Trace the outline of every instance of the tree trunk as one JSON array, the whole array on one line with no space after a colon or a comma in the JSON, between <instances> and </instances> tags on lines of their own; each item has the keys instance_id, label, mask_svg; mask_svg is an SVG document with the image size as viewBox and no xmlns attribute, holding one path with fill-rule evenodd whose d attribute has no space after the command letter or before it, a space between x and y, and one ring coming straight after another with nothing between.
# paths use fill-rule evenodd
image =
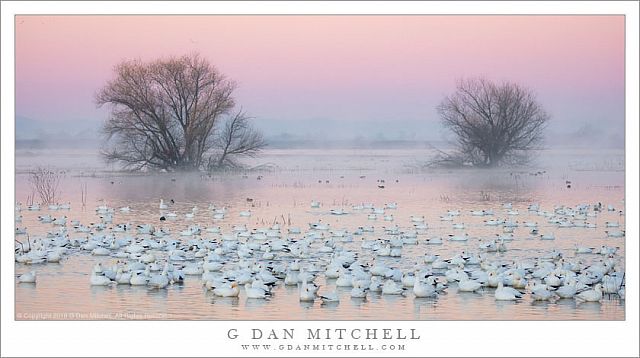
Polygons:
<instances>
[{"instance_id":1,"label":"tree trunk","mask_svg":"<svg viewBox=\"0 0 640 358\"><path fill-rule=\"evenodd\" d=\"M217 163L217 167L220 168L222 167L226 158L226 153L223 153L219 158Z\"/></svg>"}]
</instances>

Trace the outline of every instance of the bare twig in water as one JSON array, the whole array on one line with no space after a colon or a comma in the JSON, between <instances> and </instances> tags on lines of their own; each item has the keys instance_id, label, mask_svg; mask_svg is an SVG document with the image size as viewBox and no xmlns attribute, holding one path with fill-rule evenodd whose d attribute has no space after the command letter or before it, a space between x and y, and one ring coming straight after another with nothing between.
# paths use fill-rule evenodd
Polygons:
<instances>
[{"instance_id":1,"label":"bare twig in water","mask_svg":"<svg viewBox=\"0 0 640 358\"><path fill-rule=\"evenodd\" d=\"M20 243L22 253L24 254L25 253L24 248L24 247L23 243L16 239L14 239L16 243L17 242L19 245Z\"/></svg>"},{"instance_id":2,"label":"bare twig in water","mask_svg":"<svg viewBox=\"0 0 640 358\"><path fill-rule=\"evenodd\" d=\"M60 174L49 168L38 167L31 171L30 174L29 181L34 192L38 193L40 199L43 204L51 204L55 203L59 192L59 186L61 178Z\"/></svg>"},{"instance_id":3,"label":"bare twig in water","mask_svg":"<svg viewBox=\"0 0 640 358\"><path fill-rule=\"evenodd\" d=\"M34 203L34 201L35 193L33 189L32 190L31 194L27 196L27 200L26 201L28 206L32 206Z\"/></svg>"},{"instance_id":4,"label":"bare twig in water","mask_svg":"<svg viewBox=\"0 0 640 358\"><path fill-rule=\"evenodd\" d=\"M81 193L82 207L84 208L86 207L87 197L87 183L81 183Z\"/></svg>"}]
</instances>

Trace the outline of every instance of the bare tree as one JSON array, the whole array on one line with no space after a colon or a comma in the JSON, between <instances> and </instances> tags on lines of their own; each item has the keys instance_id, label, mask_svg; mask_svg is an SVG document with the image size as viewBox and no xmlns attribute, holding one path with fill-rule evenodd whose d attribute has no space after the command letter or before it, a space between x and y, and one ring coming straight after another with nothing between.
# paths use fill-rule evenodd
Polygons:
<instances>
[{"instance_id":1,"label":"bare tree","mask_svg":"<svg viewBox=\"0 0 640 358\"><path fill-rule=\"evenodd\" d=\"M457 162L468 162L476 166L492 167L504 163L513 164L524 163L528 158L528 152L538 146L543 138L543 131L550 117L538 102L532 91L517 84L508 82L497 84L485 79L459 80L455 93L445 98L437 108L438 112L445 127L452 131L456 138L457 152L444 157L444 161Z\"/></svg>"},{"instance_id":2,"label":"bare tree","mask_svg":"<svg viewBox=\"0 0 640 358\"><path fill-rule=\"evenodd\" d=\"M266 143L261 132L257 131L249 122L250 118L241 110L226 121L216 137L215 142L219 152L210 158L209 169L229 167L238 167L239 165L233 158L239 156L247 156L252 157L258 154L266 145Z\"/></svg>"},{"instance_id":3,"label":"bare tree","mask_svg":"<svg viewBox=\"0 0 640 358\"><path fill-rule=\"evenodd\" d=\"M42 203L46 205L50 204L54 204L59 194L59 186L61 178L61 175L52 169L49 168L37 167L29 173L29 181L34 192L38 194Z\"/></svg>"},{"instance_id":4,"label":"bare tree","mask_svg":"<svg viewBox=\"0 0 640 358\"><path fill-rule=\"evenodd\" d=\"M108 160L122 162L126 168L139 169L145 168L194 170L204 167L206 163L205 154L215 150L215 132L221 119L230 114L235 104L232 93L236 87L235 83L228 79L206 60L196 54L177 58L162 59L146 63L137 60L125 61L115 67L116 77L95 95L98 106L111 104L111 114L103 129L107 137L108 147L102 152Z\"/></svg>"}]
</instances>

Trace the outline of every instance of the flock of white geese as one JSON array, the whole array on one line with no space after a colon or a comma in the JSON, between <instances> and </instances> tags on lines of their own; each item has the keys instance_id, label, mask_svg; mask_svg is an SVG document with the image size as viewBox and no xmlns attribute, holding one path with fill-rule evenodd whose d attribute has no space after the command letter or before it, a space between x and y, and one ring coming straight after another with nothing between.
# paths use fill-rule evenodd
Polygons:
<instances>
[{"instance_id":1,"label":"flock of white geese","mask_svg":"<svg viewBox=\"0 0 640 358\"><path fill-rule=\"evenodd\" d=\"M200 279L205 290L211 290L215 296L273 300L278 298L272 291L278 285L297 286L300 302L320 301L324 304L337 303L341 299L336 288L350 289L350 298L365 299L371 294L412 296L419 298L435 298L446 293L469 292L493 296L498 301L518 301L528 297L533 301L554 301L560 299L572 299L578 302L598 302L609 297L625 298L625 278L623 260L615 244L626 235L619 221L604 222L607 229L601 239L610 244L599 247L575 246L575 252L553 249L538 256L513 262L501 259L500 254L508 250L512 240L555 240L555 235L542 229L551 227L586 230L595 228L594 219L603 212L624 215L611 205L586 204L573 207L561 206L545 211L537 203L519 208L547 223L544 228L536 222L515 221L519 211L509 202L498 208L488 208L462 213L458 210L450 210L432 219L451 226L452 230L465 230L465 225L457 219L469 216L482 216L484 226L495 228L494 236L486 238L470 237L468 233L439 237L431 235L425 216L412 216L407 226L392 225L397 203L353 205L350 209L338 208L327 211L325 215L362 215L363 225L350 230L334 228L321 220L309 223L307 228L275 225L252 229L243 224L227 223L229 213L226 208L210 205L207 210L196 208L181 215L171 211L173 203L159 203L159 223L115 223L115 218L125 220L134 209L129 207L113 208L103 204L96 208L96 223L86 224L55 213L69 209L71 204L16 206L16 221L21 222L23 211L37 216L39 225L46 226L46 234L30 235L26 228L16 228L15 261L33 267L62 262L70 255L93 255L96 260L86 284L97 286L126 285L146 286L150 289L164 289L188 279ZM395 264L409 245L424 252L412 267L402 269ZM456 241L469 243L455 255L446 258L432 253L434 245L445 245ZM37 269L17 276L17 284L37 284ZM212 225L202 227L189 221L204 216ZM322 211L323 204L313 200L308 210ZM522 228L527 234L517 239L514 235L515 228ZM247 210L237 213L241 217L251 217L252 211ZM382 227L371 225L377 219L390 225ZM185 228L174 234L166 225ZM321 286L316 282L323 275L326 283ZM580 260L581 255L589 255L590 260Z\"/></svg>"}]
</instances>

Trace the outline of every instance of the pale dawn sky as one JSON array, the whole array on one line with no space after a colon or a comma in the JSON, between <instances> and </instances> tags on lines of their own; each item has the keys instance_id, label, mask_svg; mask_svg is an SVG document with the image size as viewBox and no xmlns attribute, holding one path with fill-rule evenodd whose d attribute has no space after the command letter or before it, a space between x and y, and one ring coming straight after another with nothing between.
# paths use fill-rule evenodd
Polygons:
<instances>
[{"instance_id":1,"label":"pale dawn sky","mask_svg":"<svg viewBox=\"0 0 640 358\"><path fill-rule=\"evenodd\" d=\"M474 76L518 82L535 90L539 99L557 121L599 121L624 122L624 18L620 16L16 16L16 115L47 121L80 120L103 120L107 112L96 108L92 96L112 75L113 66L123 59L140 58L148 61L158 57L198 52L239 84L235 98L255 119L366 121L420 120L437 121L435 106L454 87L456 78Z\"/></svg>"}]
</instances>

